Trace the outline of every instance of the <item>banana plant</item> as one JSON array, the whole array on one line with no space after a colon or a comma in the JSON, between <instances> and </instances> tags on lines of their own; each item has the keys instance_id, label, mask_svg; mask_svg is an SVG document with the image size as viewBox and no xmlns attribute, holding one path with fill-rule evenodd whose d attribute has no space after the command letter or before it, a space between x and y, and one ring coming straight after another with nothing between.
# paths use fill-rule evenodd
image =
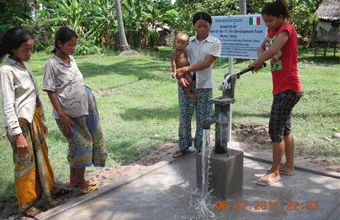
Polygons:
<instances>
[{"instance_id":1,"label":"banana plant","mask_svg":"<svg viewBox=\"0 0 340 220\"><path fill-rule=\"evenodd\" d=\"M87 12L88 14L88 9L87 5L89 4L88 1L84 0L52 0L48 1L44 0L40 0L40 4L41 3L47 8L40 11L53 16L52 20L61 22L65 22L75 31L80 35L84 36L85 35L84 30L84 26L81 25L85 22L84 17L85 19Z\"/></svg>"},{"instance_id":2,"label":"banana plant","mask_svg":"<svg viewBox=\"0 0 340 220\"><path fill-rule=\"evenodd\" d=\"M87 36L89 38L94 38L97 44L101 46L108 40L107 38L109 33L114 33L117 27L117 22L115 8L114 0L93 0L92 4L88 4L87 7L89 9L89 13L85 16L88 23L88 29Z\"/></svg>"}]
</instances>

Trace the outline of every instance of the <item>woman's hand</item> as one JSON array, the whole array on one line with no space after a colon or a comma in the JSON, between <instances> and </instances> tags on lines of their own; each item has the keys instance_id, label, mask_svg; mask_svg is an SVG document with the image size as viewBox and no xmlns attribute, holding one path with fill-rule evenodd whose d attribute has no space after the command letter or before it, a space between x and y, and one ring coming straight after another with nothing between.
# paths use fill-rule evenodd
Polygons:
<instances>
[{"instance_id":1,"label":"woman's hand","mask_svg":"<svg viewBox=\"0 0 340 220\"><path fill-rule=\"evenodd\" d=\"M248 67L254 67L254 70L253 68L252 72L256 72L261 69L263 68L263 62L258 62L260 61L256 60L255 61L251 63Z\"/></svg>"},{"instance_id":2,"label":"woman's hand","mask_svg":"<svg viewBox=\"0 0 340 220\"><path fill-rule=\"evenodd\" d=\"M76 127L74 124L74 123L70 117L64 112L58 99L55 93L51 91L47 91L49 98L52 104L55 109L61 120L62 126L65 132L67 133L72 132L72 127Z\"/></svg>"},{"instance_id":3,"label":"woman's hand","mask_svg":"<svg viewBox=\"0 0 340 220\"><path fill-rule=\"evenodd\" d=\"M177 75L176 76L177 79L183 76L185 73L189 72L188 69L188 67L184 67L182 68L178 68L176 71Z\"/></svg>"},{"instance_id":4,"label":"woman's hand","mask_svg":"<svg viewBox=\"0 0 340 220\"><path fill-rule=\"evenodd\" d=\"M23 156L24 154L29 153L27 140L26 139L23 135L22 133L20 134L15 136L15 144L16 150L19 156Z\"/></svg>"},{"instance_id":5,"label":"woman's hand","mask_svg":"<svg viewBox=\"0 0 340 220\"><path fill-rule=\"evenodd\" d=\"M186 87L184 88L188 87L189 84L187 80L183 77L183 79L182 77L179 81L178 79L178 86L181 87Z\"/></svg>"},{"instance_id":6,"label":"woman's hand","mask_svg":"<svg viewBox=\"0 0 340 220\"><path fill-rule=\"evenodd\" d=\"M43 135L45 137L46 137L48 133L48 128L43 124L42 123Z\"/></svg>"},{"instance_id":7,"label":"woman's hand","mask_svg":"<svg viewBox=\"0 0 340 220\"><path fill-rule=\"evenodd\" d=\"M76 127L74 123L70 117L68 115L64 114L61 117L60 115L62 125L64 130L68 133L72 132L72 127Z\"/></svg>"}]
</instances>

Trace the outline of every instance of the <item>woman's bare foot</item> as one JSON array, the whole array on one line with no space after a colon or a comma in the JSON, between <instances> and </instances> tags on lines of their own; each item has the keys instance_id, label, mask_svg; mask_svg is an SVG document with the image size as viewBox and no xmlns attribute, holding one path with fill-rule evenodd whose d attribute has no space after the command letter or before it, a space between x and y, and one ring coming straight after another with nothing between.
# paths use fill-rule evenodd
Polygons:
<instances>
[{"instance_id":1,"label":"woman's bare foot","mask_svg":"<svg viewBox=\"0 0 340 220\"><path fill-rule=\"evenodd\" d=\"M77 188L78 187L78 183L76 181L72 181L72 179L69 184L69 187L72 188Z\"/></svg>"},{"instance_id":2,"label":"woman's bare foot","mask_svg":"<svg viewBox=\"0 0 340 220\"><path fill-rule=\"evenodd\" d=\"M87 190L85 189L89 188L89 184L85 181L78 183L77 188L80 190Z\"/></svg>"},{"instance_id":3,"label":"woman's bare foot","mask_svg":"<svg viewBox=\"0 0 340 220\"><path fill-rule=\"evenodd\" d=\"M22 216L30 218L35 218L35 216L43 212L36 207L33 206L28 209L26 210L20 210ZM22 219L21 217L20 219Z\"/></svg>"}]
</instances>

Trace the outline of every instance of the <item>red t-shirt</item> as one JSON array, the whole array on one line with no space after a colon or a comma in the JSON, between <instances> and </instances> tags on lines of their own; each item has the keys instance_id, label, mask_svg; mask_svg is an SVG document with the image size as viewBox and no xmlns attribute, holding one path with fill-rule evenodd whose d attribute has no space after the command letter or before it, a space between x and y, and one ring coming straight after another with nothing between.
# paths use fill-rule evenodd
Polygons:
<instances>
[{"instance_id":1,"label":"red t-shirt","mask_svg":"<svg viewBox=\"0 0 340 220\"><path fill-rule=\"evenodd\" d=\"M285 23L287 24L283 24L277 32L268 31L265 45L267 50L273 43L277 35L283 31L288 31L289 37L287 41L277 54L270 60L272 74L273 88L273 94L279 93L283 92L287 90L291 90L295 92L303 92L301 85L298 75L297 64L297 58L298 54L297 51L298 47L297 38L297 34L295 30L293 25Z\"/></svg>"}]
</instances>

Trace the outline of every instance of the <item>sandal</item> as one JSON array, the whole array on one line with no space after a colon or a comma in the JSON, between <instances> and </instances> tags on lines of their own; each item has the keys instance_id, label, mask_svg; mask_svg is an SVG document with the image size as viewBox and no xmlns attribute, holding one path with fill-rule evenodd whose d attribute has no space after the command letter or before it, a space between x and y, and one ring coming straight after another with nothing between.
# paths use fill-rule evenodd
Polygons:
<instances>
[{"instance_id":1,"label":"sandal","mask_svg":"<svg viewBox=\"0 0 340 220\"><path fill-rule=\"evenodd\" d=\"M281 177L280 177L276 179L268 178L269 181L267 182L262 182L258 180L256 183L258 184L256 185L267 186L273 183L277 182L281 180Z\"/></svg>"},{"instance_id":2,"label":"sandal","mask_svg":"<svg viewBox=\"0 0 340 220\"><path fill-rule=\"evenodd\" d=\"M294 172L290 172L292 171L288 172L283 170L279 170L279 174L290 176L292 176L296 173Z\"/></svg>"},{"instance_id":3,"label":"sandal","mask_svg":"<svg viewBox=\"0 0 340 220\"><path fill-rule=\"evenodd\" d=\"M296 175L295 174L295 172L289 171L285 171L281 169L279 169L279 174L290 176ZM268 168L267 171L267 173L270 173L271 172L271 168Z\"/></svg>"},{"instance_id":4,"label":"sandal","mask_svg":"<svg viewBox=\"0 0 340 220\"><path fill-rule=\"evenodd\" d=\"M79 192L83 194L87 194L93 192L99 188L95 186L90 186L86 189L78 189Z\"/></svg>"},{"instance_id":5,"label":"sandal","mask_svg":"<svg viewBox=\"0 0 340 220\"><path fill-rule=\"evenodd\" d=\"M86 183L90 186L96 186L97 184L97 180L96 180L90 179L92 180L86 180ZM77 185L73 185L71 186L70 184L70 188L76 188L79 186Z\"/></svg>"},{"instance_id":6,"label":"sandal","mask_svg":"<svg viewBox=\"0 0 340 220\"><path fill-rule=\"evenodd\" d=\"M92 180L88 180L86 181L89 186L96 186L97 184L97 180L91 179Z\"/></svg>"},{"instance_id":7,"label":"sandal","mask_svg":"<svg viewBox=\"0 0 340 220\"><path fill-rule=\"evenodd\" d=\"M177 158L183 156L183 155L191 153L191 150L189 149L185 149L187 150L178 150L173 154L173 158Z\"/></svg>"}]
</instances>

